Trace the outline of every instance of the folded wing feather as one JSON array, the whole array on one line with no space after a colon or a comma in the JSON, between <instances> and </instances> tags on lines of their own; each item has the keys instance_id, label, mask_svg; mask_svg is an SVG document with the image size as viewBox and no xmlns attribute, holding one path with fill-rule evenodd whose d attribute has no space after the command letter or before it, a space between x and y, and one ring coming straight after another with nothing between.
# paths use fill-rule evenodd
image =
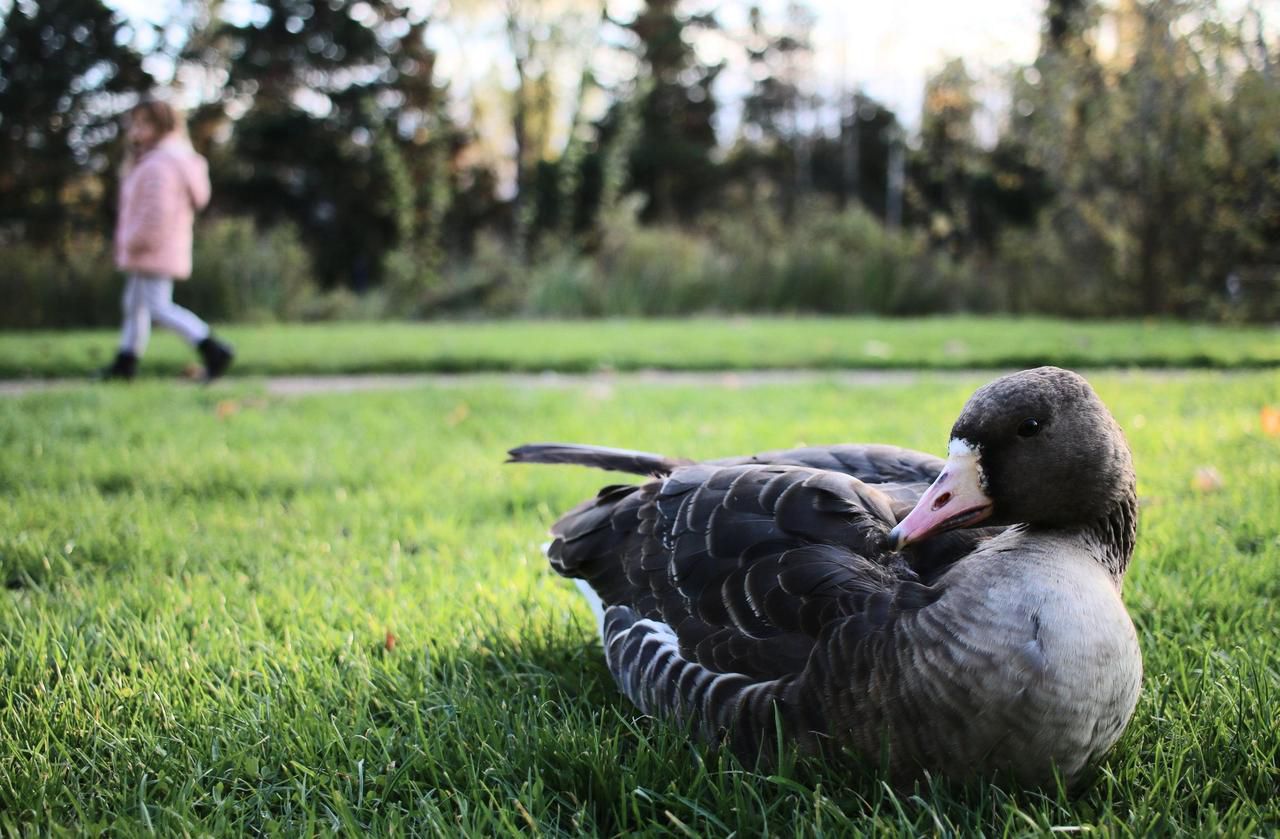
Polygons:
<instances>
[{"instance_id":1,"label":"folded wing feather","mask_svg":"<svg viewBox=\"0 0 1280 839\"><path fill-rule=\"evenodd\" d=\"M719 462L672 466L669 475L644 484L611 486L555 523L548 555L558 573L586 580L606 604L604 639L608 663L623 692L644 711L687 719L707 732L737 730L736 745L759 746L753 740L774 712L805 717L798 724L812 735L821 735L821 714L812 707L792 707L796 688L824 632L842 620L859 632L869 632L891 620L899 609L919 607L930 599L908 558L888 551L887 533L938 472L941 460L886 447L841 446L828 449L803 449ZM945 558L931 557L926 565L945 563Z\"/></svg>"}]
</instances>

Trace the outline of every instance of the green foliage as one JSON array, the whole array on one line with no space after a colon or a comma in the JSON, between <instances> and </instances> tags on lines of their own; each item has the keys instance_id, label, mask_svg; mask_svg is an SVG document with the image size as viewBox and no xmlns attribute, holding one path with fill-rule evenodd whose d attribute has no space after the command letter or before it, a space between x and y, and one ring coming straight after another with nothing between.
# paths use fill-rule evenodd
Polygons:
<instances>
[{"instance_id":1,"label":"green foliage","mask_svg":"<svg viewBox=\"0 0 1280 839\"><path fill-rule=\"evenodd\" d=\"M129 45L132 32L102 0L18 0L8 3L0 27L0 234L16 230L32 241L53 243L72 226L94 229L100 222L95 210L113 190L114 180L108 177L104 183L93 175L103 170L117 134L114 121L124 105L133 103L128 94L150 86L152 79L142 66L142 58Z\"/></svg>"},{"instance_id":2,"label":"green foliage","mask_svg":"<svg viewBox=\"0 0 1280 839\"><path fill-rule=\"evenodd\" d=\"M630 188L645 196L644 219L670 224L678 220L690 221L698 211L712 205L711 195L717 188L717 168L711 157L716 145L714 83L724 64L710 66L701 61L685 33L701 28L715 28L712 15L687 16L681 13L679 0L648 0L627 27L639 40L639 52L647 84L637 85L637 127L634 143L625 149L629 154Z\"/></svg>"},{"instance_id":3,"label":"green foliage","mask_svg":"<svg viewBox=\"0 0 1280 839\"><path fill-rule=\"evenodd\" d=\"M1274 291L1280 287L1280 93L1260 17L1231 20L1212 2L1147 2L1113 10L1110 23L1123 35L1109 55L1070 38L1045 53L1014 87L1015 106L1024 116L1015 121L1014 131L1024 139L1032 161L1051 177L1054 194L1046 219L1067 254L1087 256L1098 283L1111 289L1111 305L1123 311L1193 316L1230 310L1260 319L1275 316ZM1248 302L1227 288L1233 274L1266 277L1252 286Z\"/></svg>"},{"instance_id":4,"label":"green foliage","mask_svg":"<svg viewBox=\"0 0 1280 839\"><path fill-rule=\"evenodd\" d=\"M587 469L503 466L507 446L534 439L580 440L707 458L807 443L867 440L940 451L953 418L982 376L933 377L855 391L828 384L713 389L652 384L512 389L487 386L283 399L233 384L210 389L143 383L127 387L79 387L0 403L0 580L0 829L6 833L314 834L513 835L517 834L814 836L1023 835L1271 835L1280 827L1278 597L1280 462L1257 420L1260 405L1280 403L1280 374L1177 376L1119 373L1092 377L1134 445L1142 507L1137 553L1123 593L1138 628L1147 674L1132 727L1079 794L926 783L903 791L835 766L799 761L764 775L687 741L681 733L635 712L611 685L586 608L570 585L550 572L538 548L551 519L613 478ZM1219 470L1221 490L1197 492L1190 479L1205 464Z\"/></svg>"},{"instance_id":5,"label":"green foliage","mask_svg":"<svg viewBox=\"0 0 1280 839\"><path fill-rule=\"evenodd\" d=\"M1010 229L1002 234L999 244L999 256L990 273L994 292L1001 295L999 309L1017 313L1051 311L1067 317L1091 317L1099 313L1134 311L1137 303L1125 286L1117 282L1106 250L1101 246L1085 249L1079 247L1080 240L1055 224L1051 217L1046 217L1032 230Z\"/></svg>"},{"instance_id":6,"label":"green foliage","mask_svg":"<svg viewBox=\"0 0 1280 839\"><path fill-rule=\"evenodd\" d=\"M766 206L742 214L717 216L700 234L669 226L641 227L625 205L605 218L597 251L587 259L552 250L530 269L526 311L530 314L568 316L664 316L710 312L733 313L916 314L962 311L989 311L997 308L974 280L969 268L929 252L921 236L889 230L861 208L838 212L816 203L797 212L789 226Z\"/></svg>"},{"instance_id":7,"label":"green foliage","mask_svg":"<svg viewBox=\"0 0 1280 839\"><path fill-rule=\"evenodd\" d=\"M384 254L381 284L360 295L342 287L319 293L312 282L310 253L291 226L258 230L245 218L214 219L197 230L194 277L178 286L178 299L212 321L418 319L455 316L624 317L726 314L923 315L957 313L1051 313L1075 318L1131 311L1140 304L1132 286L1116 280L1111 252L1103 245L1079 248L1082 232L1067 218L1057 225L1047 215L1034 229L1007 228L998 241L998 255L954 257L934 250L924 232L888 229L864 209L836 210L821 202L805 202L787 223L767 205L710 218L701 230L639 224L635 198L606 213L589 254L557 239L546 239L526 257L497 236L480 235L470 257L445 259L433 248L409 241ZM73 236L56 252L32 246L13 247L10 271L0 282L18 304L8 308L0 324L12 328L109 325L118 322L118 280L102 240ZM1280 275L1264 267L1238 271L1239 292L1197 312L1203 317L1240 321L1280 317Z\"/></svg>"},{"instance_id":8,"label":"green foliage","mask_svg":"<svg viewBox=\"0 0 1280 839\"><path fill-rule=\"evenodd\" d=\"M593 263L587 258L567 249L551 249L530 266L527 277L527 290L523 306L524 314L539 317L559 317L580 318L596 316L599 306L599 291Z\"/></svg>"},{"instance_id":9,"label":"green foliage","mask_svg":"<svg viewBox=\"0 0 1280 839\"><path fill-rule=\"evenodd\" d=\"M294 228L284 225L260 232L248 218L219 218L202 225L196 238L193 274L189 281L181 284L177 295L182 302L206 318L216 321L262 321L303 319L316 296L311 259Z\"/></svg>"},{"instance_id":10,"label":"green foliage","mask_svg":"<svg viewBox=\"0 0 1280 839\"><path fill-rule=\"evenodd\" d=\"M585 314L616 316L675 315L716 309L726 296L723 289L724 276L713 260L714 254L708 242L673 227L642 227L624 208L613 216L604 231L602 245L592 264L594 279Z\"/></svg>"},{"instance_id":11,"label":"green foliage","mask_svg":"<svg viewBox=\"0 0 1280 839\"><path fill-rule=\"evenodd\" d=\"M22 242L4 247L4 266L0 273L0 292L5 303L0 308L0 327L11 329L77 326L102 326L120 322L122 283L114 267L110 243L99 236L71 235L63 238L56 248Z\"/></svg>"},{"instance_id":12,"label":"green foliage","mask_svg":"<svg viewBox=\"0 0 1280 839\"><path fill-rule=\"evenodd\" d=\"M437 255L407 242L387 253L383 262L383 281L380 289L389 300L395 301L396 308L392 315L399 318L418 318L430 315L429 307L441 284Z\"/></svg>"},{"instance_id":13,"label":"green foliage","mask_svg":"<svg viewBox=\"0 0 1280 839\"><path fill-rule=\"evenodd\" d=\"M216 218L200 224L197 230L193 277L188 281L175 283L175 299L212 322L307 319L318 300L309 256L293 230L285 225L261 232L246 218ZM96 236L66 236L56 249L21 243L5 249L6 269L0 273L0 291L7 303L0 310L0 327L15 329L119 325L123 277L116 269L108 241Z\"/></svg>"},{"instance_id":14,"label":"green foliage","mask_svg":"<svg viewBox=\"0 0 1280 839\"><path fill-rule=\"evenodd\" d=\"M229 66L225 93L245 97L253 106L237 122L229 144L214 153L216 202L271 224L288 221L296 227L314 256L318 277L325 286L342 285L362 291L379 280L385 253L441 222L432 182L441 158L429 148L431 132L442 127L441 90L433 85L433 54L424 46L424 16L385 0L325 2L306 0L261 0L248 20L218 24Z\"/></svg>"},{"instance_id":15,"label":"green foliage","mask_svg":"<svg viewBox=\"0 0 1280 839\"><path fill-rule=\"evenodd\" d=\"M726 240L724 250L734 260L727 274L751 311L831 312L845 314L916 314L961 309L947 300L930 297L928 286L934 266L917 237L887 229L861 208L834 213L816 205L797 216L795 226L787 227L758 215L726 219L719 229Z\"/></svg>"}]
</instances>

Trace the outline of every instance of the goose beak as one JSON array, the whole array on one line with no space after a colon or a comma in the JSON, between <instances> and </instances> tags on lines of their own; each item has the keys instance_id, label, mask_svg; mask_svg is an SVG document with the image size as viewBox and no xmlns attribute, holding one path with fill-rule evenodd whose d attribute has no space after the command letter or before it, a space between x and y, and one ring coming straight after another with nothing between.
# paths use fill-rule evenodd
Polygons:
<instances>
[{"instance_id":1,"label":"goose beak","mask_svg":"<svg viewBox=\"0 0 1280 839\"><path fill-rule=\"evenodd\" d=\"M953 442L950 455L941 473L920 499L912 511L891 530L888 540L895 551L941 532L972 525L989 517L993 510L993 502L982 489L982 475L979 455L975 449Z\"/></svg>"}]
</instances>

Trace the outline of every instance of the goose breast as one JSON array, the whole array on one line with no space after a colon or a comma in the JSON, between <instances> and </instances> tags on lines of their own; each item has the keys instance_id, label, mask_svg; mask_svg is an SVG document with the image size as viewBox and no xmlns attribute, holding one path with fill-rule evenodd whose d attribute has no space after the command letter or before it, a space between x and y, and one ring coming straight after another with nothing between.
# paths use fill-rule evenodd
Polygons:
<instances>
[{"instance_id":1,"label":"goose breast","mask_svg":"<svg viewBox=\"0 0 1280 839\"><path fill-rule=\"evenodd\" d=\"M872 754L889 730L897 764L945 767L949 774L965 777L1007 772L1027 783L1049 784L1055 771L1072 780L1119 739L1137 701L1143 668L1135 628L1111 579L1100 565L1073 545L1038 539L1031 545L1015 531L996 538L952 566L939 583L945 592L930 606L902 616L900 636L892 651L894 660L880 668L896 682L891 689L871 694L878 704L876 723L851 732L860 749ZM852 697L857 685L833 685L830 697ZM848 703L831 711L835 718L849 718L856 710ZM843 673L852 678L860 668L845 666Z\"/></svg>"}]
</instances>

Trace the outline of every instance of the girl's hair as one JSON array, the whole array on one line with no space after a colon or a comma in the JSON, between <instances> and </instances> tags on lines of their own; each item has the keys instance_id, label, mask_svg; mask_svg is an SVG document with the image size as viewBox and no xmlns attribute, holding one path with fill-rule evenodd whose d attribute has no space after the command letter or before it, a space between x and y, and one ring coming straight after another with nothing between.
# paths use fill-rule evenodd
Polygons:
<instances>
[{"instance_id":1,"label":"girl's hair","mask_svg":"<svg viewBox=\"0 0 1280 839\"><path fill-rule=\"evenodd\" d=\"M181 121L178 111L171 105L163 100L147 97L138 102L129 113L135 118L140 115L156 128L160 136L165 136L179 129Z\"/></svg>"},{"instance_id":2,"label":"girl's hair","mask_svg":"<svg viewBox=\"0 0 1280 839\"><path fill-rule=\"evenodd\" d=\"M130 117L135 119L141 117L155 127L160 137L165 137L176 132L185 134L185 120L182 112L166 101L150 96L145 96L129 110ZM127 146L122 163L121 177L126 177L136 164L139 150Z\"/></svg>"}]
</instances>

